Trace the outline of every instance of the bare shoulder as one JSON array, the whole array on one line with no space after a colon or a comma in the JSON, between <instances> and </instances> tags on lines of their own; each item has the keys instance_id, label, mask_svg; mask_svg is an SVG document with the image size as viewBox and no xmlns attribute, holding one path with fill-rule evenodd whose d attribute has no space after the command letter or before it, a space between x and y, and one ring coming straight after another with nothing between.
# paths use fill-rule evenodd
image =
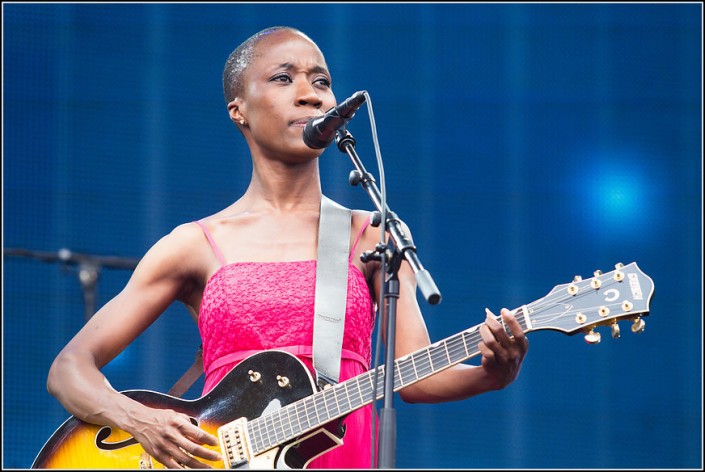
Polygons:
<instances>
[{"instance_id":1,"label":"bare shoulder","mask_svg":"<svg viewBox=\"0 0 705 472\"><path fill-rule=\"evenodd\" d=\"M154 244L144 256L136 271L146 276L163 277L175 277L183 279L196 277L206 270L202 261L209 259L205 255L208 249L208 244L202 230L197 224L191 222L176 226L172 231L165 235Z\"/></svg>"},{"instance_id":2,"label":"bare shoulder","mask_svg":"<svg viewBox=\"0 0 705 472\"><path fill-rule=\"evenodd\" d=\"M372 213L371 211L355 209L357 210L352 210L352 223L351 228L352 236L356 237L360 234L360 243L361 245L363 240L367 240L370 236L374 235L375 238L379 239L380 234L379 227L375 227L369 224ZM362 234L359 233L364 229Z\"/></svg>"},{"instance_id":3,"label":"bare shoulder","mask_svg":"<svg viewBox=\"0 0 705 472\"><path fill-rule=\"evenodd\" d=\"M361 236L361 241L372 242L372 245L381 240L381 225L374 226L373 224L368 224L374 212L363 210L353 210L352 232L356 235L365 227L364 233ZM408 235L411 239L411 232L407 225L402 221L400 221L402 231Z\"/></svg>"},{"instance_id":4,"label":"bare shoulder","mask_svg":"<svg viewBox=\"0 0 705 472\"><path fill-rule=\"evenodd\" d=\"M372 213L371 211L356 209L352 210L352 217L353 227L356 226L362 227L369 219Z\"/></svg>"},{"instance_id":5,"label":"bare shoulder","mask_svg":"<svg viewBox=\"0 0 705 472\"><path fill-rule=\"evenodd\" d=\"M381 236L380 229L369 224L372 212L364 210L353 210L352 216L351 239L351 246L356 243L355 250L352 261L362 272L369 283L371 283L372 278L377 269L378 263L372 261L365 263L361 262L359 255L367 251L372 251L380 240Z\"/></svg>"}]
</instances>

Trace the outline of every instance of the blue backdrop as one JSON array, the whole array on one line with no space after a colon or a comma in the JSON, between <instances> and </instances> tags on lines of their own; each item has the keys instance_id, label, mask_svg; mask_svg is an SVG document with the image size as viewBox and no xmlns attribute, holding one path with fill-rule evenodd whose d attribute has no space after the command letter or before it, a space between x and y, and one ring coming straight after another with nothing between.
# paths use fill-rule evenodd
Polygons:
<instances>
[{"instance_id":1,"label":"blue backdrop","mask_svg":"<svg viewBox=\"0 0 705 472\"><path fill-rule=\"evenodd\" d=\"M221 92L221 73L228 54L243 39L265 27L284 23L309 33L326 55L338 101L361 89L369 91L374 108L390 204L413 231L420 258L444 294L442 303L433 307L420 300L432 339L440 339L484 321L484 309L514 308L543 296L558 284L635 260L657 287L644 333L634 336L626 325L617 341L606 332L598 346L548 330L529 334L530 350L518 380L507 389L451 404L407 405L398 400L397 467L411 468L702 468L702 7L699 3L590 4L3 4L3 247L55 253L60 249L137 259L172 227L224 208L245 189L251 171L246 146L228 118ZM45 390L46 375L53 358L84 322L82 291L75 266L5 255L3 261L3 467L25 468L68 414ZM191 363L200 338L184 307L174 305L104 371L116 388L166 391ZM324 192L350 207L373 209L365 191L346 184L351 160L332 146L320 158ZM349 124L365 166L379 178L366 108ZM131 271L105 268L99 276L98 306L119 292ZM199 397L201 381L186 396Z\"/></svg>"}]
</instances>

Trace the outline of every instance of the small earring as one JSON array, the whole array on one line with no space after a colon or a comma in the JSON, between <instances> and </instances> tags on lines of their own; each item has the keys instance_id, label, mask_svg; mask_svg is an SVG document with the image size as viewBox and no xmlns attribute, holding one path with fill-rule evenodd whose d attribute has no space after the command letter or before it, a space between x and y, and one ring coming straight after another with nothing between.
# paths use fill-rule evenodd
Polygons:
<instances>
[{"instance_id":1,"label":"small earring","mask_svg":"<svg viewBox=\"0 0 705 472\"><path fill-rule=\"evenodd\" d=\"M245 124L245 120L241 118L239 121L240 125L244 126Z\"/></svg>"}]
</instances>

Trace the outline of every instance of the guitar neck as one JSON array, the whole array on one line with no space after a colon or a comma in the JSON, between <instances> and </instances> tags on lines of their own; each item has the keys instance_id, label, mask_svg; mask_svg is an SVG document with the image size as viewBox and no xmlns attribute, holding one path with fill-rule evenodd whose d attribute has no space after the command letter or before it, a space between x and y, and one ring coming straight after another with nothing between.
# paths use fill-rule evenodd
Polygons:
<instances>
[{"instance_id":1,"label":"guitar neck","mask_svg":"<svg viewBox=\"0 0 705 472\"><path fill-rule=\"evenodd\" d=\"M295 438L306 432L316 429L332 420L343 416L383 397L385 370L384 365L365 373L320 391L308 397L287 405L276 411L248 422L248 431L254 454L258 454ZM480 324L419 350L394 360L394 392L424 379L455 364L462 362L479 354L478 346L482 339L479 332ZM528 331L531 327L523 309L515 310L515 315L524 331ZM503 323L505 330L509 333L508 327ZM377 386L375 395L375 375Z\"/></svg>"}]
</instances>

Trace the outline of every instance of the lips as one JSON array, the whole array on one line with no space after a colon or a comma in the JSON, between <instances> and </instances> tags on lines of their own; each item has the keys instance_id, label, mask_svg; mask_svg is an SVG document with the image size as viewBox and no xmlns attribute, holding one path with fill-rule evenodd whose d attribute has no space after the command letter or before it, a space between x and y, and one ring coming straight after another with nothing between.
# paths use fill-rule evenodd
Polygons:
<instances>
[{"instance_id":1,"label":"lips","mask_svg":"<svg viewBox=\"0 0 705 472\"><path fill-rule=\"evenodd\" d=\"M303 117L292 121L290 122L290 126L305 126L312 118L316 118L316 116L306 116L308 117Z\"/></svg>"}]
</instances>

